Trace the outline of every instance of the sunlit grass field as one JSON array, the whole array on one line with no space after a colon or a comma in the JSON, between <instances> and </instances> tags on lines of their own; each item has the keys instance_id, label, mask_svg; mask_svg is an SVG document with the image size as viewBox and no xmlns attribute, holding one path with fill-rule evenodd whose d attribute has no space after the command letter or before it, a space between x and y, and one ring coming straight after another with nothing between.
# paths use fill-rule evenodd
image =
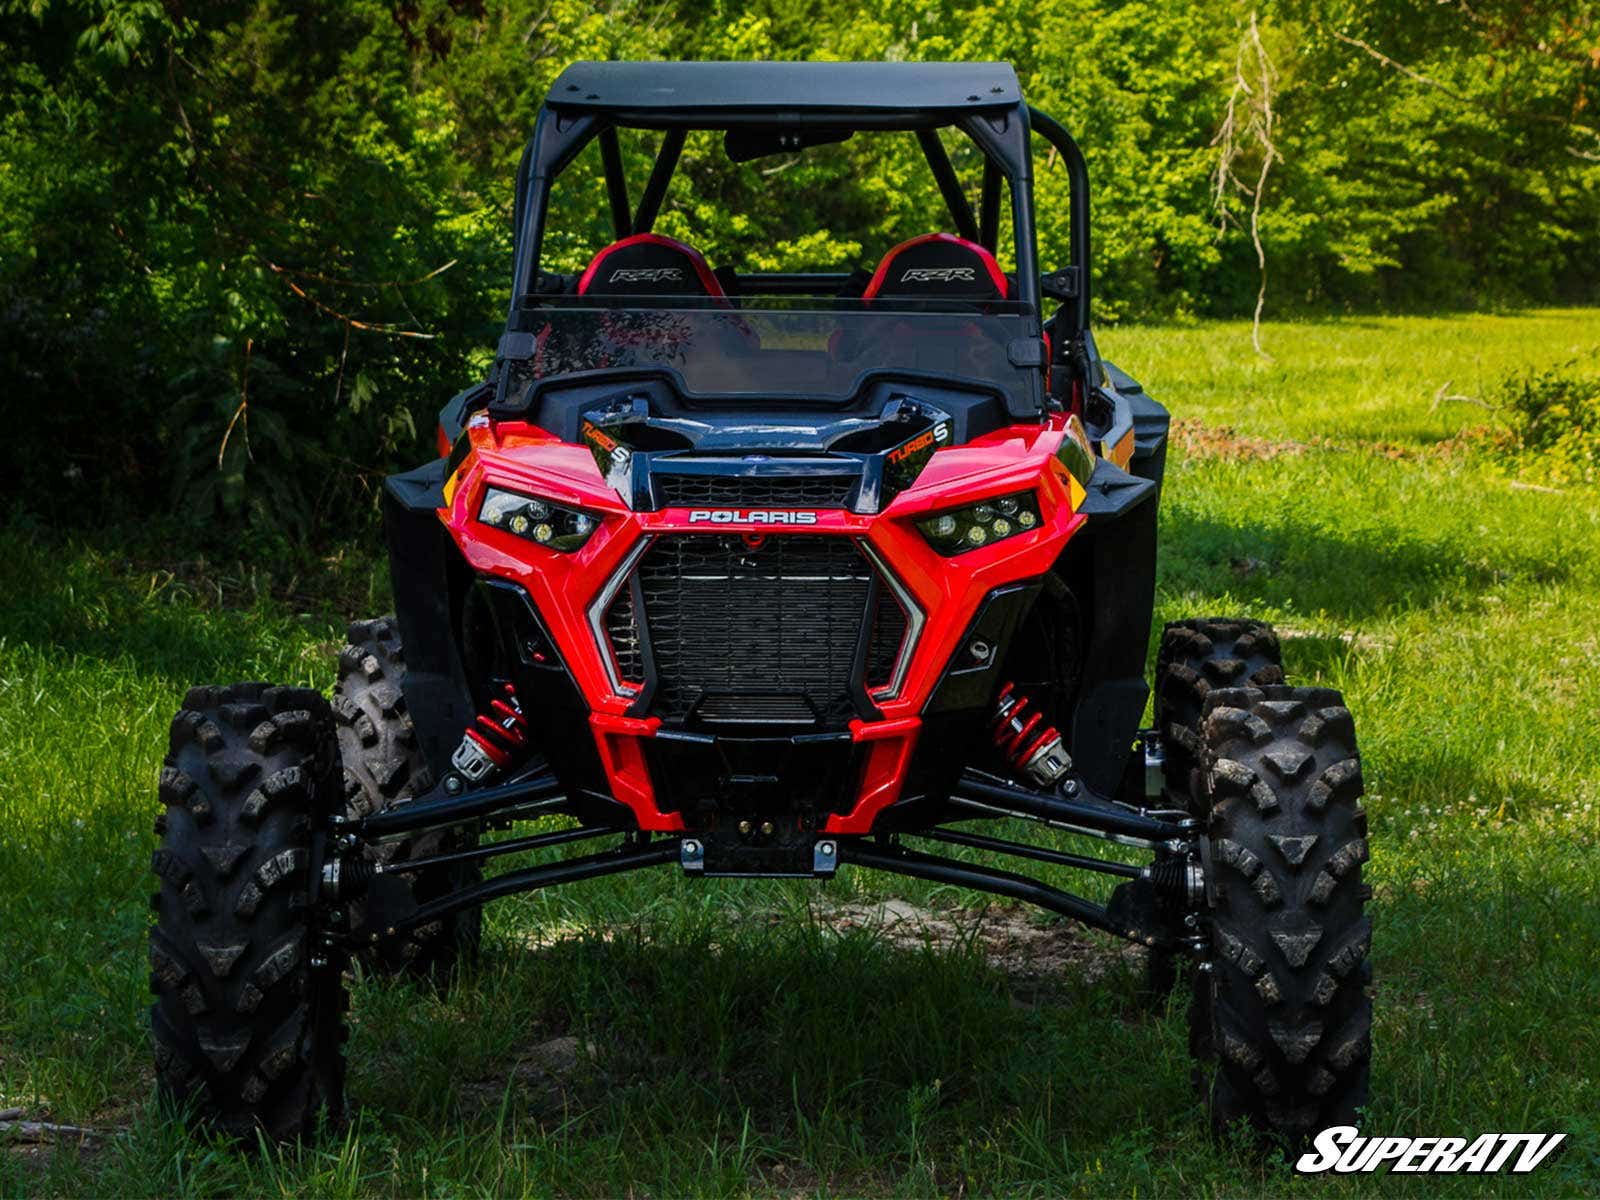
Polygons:
<instances>
[{"instance_id":1,"label":"sunlit grass field","mask_svg":"<svg viewBox=\"0 0 1600 1200\"><path fill-rule=\"evenodd\" d=\"M524 896L490 908L483 962L449 993L358 979L350 1051L354 1124L310 1148L254 1154L180 1135L155 1107L145 1038L147 893L156 768L172 711L189 683L247 677L330 686L342 620L383 609L382 570L356 553L331 569L349 612L228 564L163 564L14 525L0 539L0 1108L100 1131L89 1146L0 1144L0 1193L19 1194L1109 1195L1600 1193L1600 496L1592 489L1550 490L1463 429L1495 420L1482 401L1511 373L1600 348L1600 311L1544 311L1525 315L1268 324L1260 360L1243 324L1108 330L1100 347L1184 420L1165 489L1158 618L1241 613L1278 622L1293 678L1342 688L1357 719L1370 795L1376 1000L1374 1087L1364 1132L1431 1136L1563 1129L1568 1145L1533 1178L1296 1177L1282 1159L1210 1142L1190 1082L1182 999L1151 1012L1136 1000L1137 962L1103 939L943 888L846 871L829 883L698 883L666 870ZM956 936L889 936L871 913L894 896ZM999 952L990 931L1027 922L1023 951Z\"/></svg>"}]
</instances>

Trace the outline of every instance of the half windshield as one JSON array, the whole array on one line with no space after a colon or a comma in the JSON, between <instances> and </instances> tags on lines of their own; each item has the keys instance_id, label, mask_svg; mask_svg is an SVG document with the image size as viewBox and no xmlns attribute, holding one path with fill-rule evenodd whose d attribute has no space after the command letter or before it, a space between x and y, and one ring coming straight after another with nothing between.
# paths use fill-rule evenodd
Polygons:
<instances>
[{"instance_id":1,"label":"half windshield","mask_svg":"<svg viewBox=\"0 0 1600 1200\"><path fill-rule=\"evenodd\" d=\"M735 309L726 302L667 307L656 297L600 306L553 304L526 313L516 372L525 382L582 372L655 369L667 373L685 398L848 402L875 378L903 377L999 392L1013 413L1038 412L1040 371L1013 365L1012 342L1030 337L1030 317L1018 306L1004 303L878 307L855 301L821 312L813 299L806 308L786 307L784 299L745 301Z\"/></svg>"}]
</instances>

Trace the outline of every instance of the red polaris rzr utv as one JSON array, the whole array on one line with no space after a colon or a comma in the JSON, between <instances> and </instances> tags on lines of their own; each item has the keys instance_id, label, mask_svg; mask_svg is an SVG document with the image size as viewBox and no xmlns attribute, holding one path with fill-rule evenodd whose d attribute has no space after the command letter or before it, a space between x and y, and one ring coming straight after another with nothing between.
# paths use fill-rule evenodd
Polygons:
<instances>
[{"instance_id":1,"label":"red polaris rzr utv","mask_svg":"<svg viewBox=\"0 0 1600 1200\"><path fill-rule=\"evenodd\" d=\"M1275 633L1255 621L1199 619L1168 626L1158 647L1153 728L1143 728L1167 412L1099 354L1090 333L1089 186L1082 152L1058 122L1027 106L1008 64L812 63L575 63L551 90L517 174L512 304L491 377L444 407L437 460L387 481L385 509L396 616L354 624L331 703L314 691L250 683L192 689L175 721L160 784L152 1024L160 1087L212 1126L291 1138L342 1107L344 968L357 955L375 969L446 970L477 945L480 906L499 896L620 872L666 867L697 876L832 876L841 866L895 872L1029 902L1148 948L1157 987L1190 963L1192 1040L1212 1118L1296 1136L1351 1119L1367 1095L1370 1013L1361 775L1350 714L1334 691L1285 685ZM651 232L690 136L738 165L868 138L915 139L947 211L854 273L773 274L709 264L687 243ZM615 239L572 275L547 270L552 188L590 142L602 163ZM1040 267L1031 183L1037 146L1070 181L1070 244ZM1104 906L992 864L975 851L1119 877ZM1018 818L1145 852L1132 864L1015 841ZM618 132L660 148L633 204ZM490 861L588 840L610 844L485 874Z\"/></svg>"}]
</instances>

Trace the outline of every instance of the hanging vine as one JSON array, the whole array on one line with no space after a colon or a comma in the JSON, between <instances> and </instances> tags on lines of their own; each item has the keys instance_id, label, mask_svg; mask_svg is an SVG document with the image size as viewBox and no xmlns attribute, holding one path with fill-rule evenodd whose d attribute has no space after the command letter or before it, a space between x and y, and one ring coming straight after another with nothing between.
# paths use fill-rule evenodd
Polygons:
<instances>
[{"instance_id":1,"label":"hanging vine","mask_svg":"<svg viewBox=\"0 0 1600 1200\"><path fill-rule=\"evenodd\" d=\"M1211 144L1219 149L1218 165L1213 176L1213 206L1217 215L1219 239L1236 221L1229 197L1236 192L1249 199L1249 234L1257 257L1259 285L1252 323L1252 344L1258 354L1269 358L1261 343L1261 322L1267 290L1267 262L1260 231L1260 217L1267 180L1274 162L1282 161L1274 139L1273 93L1278 76L1262 42L1256 11L1252 11L1236 55L1234 80L1221 125ZM1240 174L1241 161L1252 151L1259 155L1259 165L1253 184Z\"/></svg>"}]
</instances>

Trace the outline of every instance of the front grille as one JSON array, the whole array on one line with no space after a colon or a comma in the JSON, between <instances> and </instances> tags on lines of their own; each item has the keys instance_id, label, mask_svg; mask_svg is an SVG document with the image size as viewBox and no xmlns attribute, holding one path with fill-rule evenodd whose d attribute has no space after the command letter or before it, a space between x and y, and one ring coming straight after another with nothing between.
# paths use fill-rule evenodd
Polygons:
<instances>
[{"instance_id":1,"label":"front grille","mask_svg":"<svg viewBox=\"0 0 1600 1200\"><path fill-rule=\"evenodd\" d=\"M803 695L743 693L709 693L702 696L694 711L697 721L707 724L772 725L810 725L816 721L816 714L810 701Z\"/></svg>"},{"instance_id":2,"label":"front grille","mask_svg":"<svg viewBox=\"0 0 1600 1200\"><path fill-rule=\"evenodd\" d=\"M744 722L839 726L853 714L851 673L873 583L873 568L849 538L810 535L768 536L753 544L739 536L674 535L659 537L639 560L637 571L656 674L655 713L670 722L698 717L710 722Z\"/></svg>"},{"instance_id":3,"label":"front grille","mask_svg":"<svg viewBox=\"0 0 1600 1200\"><path fill-rule=\"evenodd\" d=\"M606 612L606 627L620 679L639 684L644 678L642 644L631 588L624 585Z\"/></svg>"},{"instance_id":4,"label":"front grille","mask_svg":"<svg viewBox=\"0 0 1600 1200\"><path fill-rule=\"evenodd\" d=\"M873 626L867 662L866 680L868 688L883 688L891 683L908 627L906 614L888 587L879 586L874 607Z\"/></svg>"},{"instance_id":5,"label":"front grille","mask_svg":"<svg viewBox=\"0 0 1600 1200\"><path fill-rule=\"evenodd\" d=\"M842 508L847 506L856 481L854 476L805 475L799 476L742 476L686 474L659 474L654 477L655 494L660 507L747 507Z\"/></svg>"}]
</instances>

